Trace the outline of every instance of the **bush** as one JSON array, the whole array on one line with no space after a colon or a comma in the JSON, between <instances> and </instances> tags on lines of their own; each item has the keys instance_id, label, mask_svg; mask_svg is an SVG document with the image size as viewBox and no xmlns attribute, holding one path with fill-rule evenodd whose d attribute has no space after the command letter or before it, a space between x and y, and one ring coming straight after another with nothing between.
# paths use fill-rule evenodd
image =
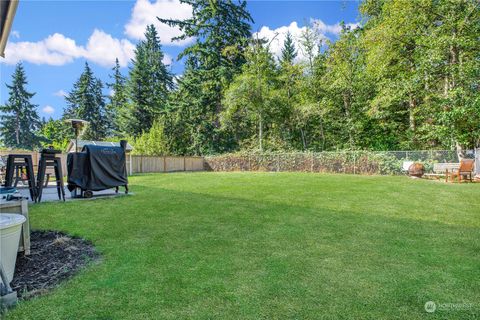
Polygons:
<instances>
[{"instance_id":1,"label":"bush","mask_svg":"<svg viewBox=\"0 0 480 320\"><path fill-rule=\"evenodd\" d=\"M144 132L137 138L132 140L134 148L132 154L141 155L162 156L168 153L168 144L164 132L164 128L163 124L159 121L155 121L151 128L148 132Z\"/></svg>"},{"instance_id":2,"label":"bush","mask_svg":"<svg viewBox=\"0 0 480 320\"><path fill-rule=\"evenodd\" d=\"M301 153L237 153L206 157L206 169L214 171L293 171L316 172L334 173L367 174L395 175L403 174L402 167L404 161L415 161L420 162L424 165L426 172L432 172L434 162L456 162L450 151L404 152L383 152L361 151L341 151L339 152Z\"/></svg>"}]
</instances>

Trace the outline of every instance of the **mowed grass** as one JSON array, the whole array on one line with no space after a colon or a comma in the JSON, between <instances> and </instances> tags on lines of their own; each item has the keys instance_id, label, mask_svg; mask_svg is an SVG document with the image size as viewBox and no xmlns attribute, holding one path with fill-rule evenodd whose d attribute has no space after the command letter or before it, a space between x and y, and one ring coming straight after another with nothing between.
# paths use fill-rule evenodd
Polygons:
<instances>
[{"instance_id":1,"label":"mowed grass","mask_svg":"<svg viewBox=\"0 0 480 320\"><path fill-rule=\"evenodd\" d=\"M446 184L441 182L414 180L404 177L335 175L293 173L177 173L135 176L130 179L133 196L112 199L31 205L31 223L34 229L56 229L91 240L102 255L102 259L46 295L21 303L6 315L7 319L326 319L472 319L480 318L480 184ZM425 313L424 304L432 300L438 305L435 313Z\"/></svg>"}]
</instances>

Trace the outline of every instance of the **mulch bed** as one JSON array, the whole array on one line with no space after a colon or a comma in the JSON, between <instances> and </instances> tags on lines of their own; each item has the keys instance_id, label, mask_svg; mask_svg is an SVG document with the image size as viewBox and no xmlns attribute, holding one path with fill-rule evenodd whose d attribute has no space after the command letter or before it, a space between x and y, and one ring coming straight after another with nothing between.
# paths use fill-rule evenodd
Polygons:
<instances>
[{"instance_id":1,"label":"mulch bed","mask_svg":"<svg viewBox=\"0 0 480 320\"><path fill-rule=\"evenodd\" d=\"M22 252L17 257L15 274L11 285L21 299L27 299L45 292L54 287L60 282L71 277L75 274L82 268L91 262L96 260L100 257L91 243L83 239L69 236L63 233L55 231L31 231L31 255L25 256Z\"/></svg>"}]
</instances>

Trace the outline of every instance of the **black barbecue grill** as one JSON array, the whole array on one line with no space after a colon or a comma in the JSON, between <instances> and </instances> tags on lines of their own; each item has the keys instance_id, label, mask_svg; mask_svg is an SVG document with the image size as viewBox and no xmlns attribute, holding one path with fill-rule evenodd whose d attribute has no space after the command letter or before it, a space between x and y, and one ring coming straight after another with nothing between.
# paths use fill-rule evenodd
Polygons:
<instances>
[{"instance_id":1,"label":"black barbecue grill","mask_svg":"<svg viewBox=\"0 0 480 320\"><path fill-rule=\"evenodd\" d=\"M127 142L122 140L119 147L113 146L85 145L81 152L69 153L67 157L68 184L68 188L72 193L78 189L80 190L79 196L88 198L92 197L94 191L98 191L115 188L117 193L120 186L125 186L125 193L128 193L128 181L126 169L126 150Z\"/></svg>"}]
</instances>

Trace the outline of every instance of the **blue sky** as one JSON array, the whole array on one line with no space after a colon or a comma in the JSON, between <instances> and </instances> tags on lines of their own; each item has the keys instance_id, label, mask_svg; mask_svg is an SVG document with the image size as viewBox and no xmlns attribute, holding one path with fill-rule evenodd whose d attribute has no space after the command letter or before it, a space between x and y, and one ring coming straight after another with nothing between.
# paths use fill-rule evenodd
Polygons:
<instances>
[{"instance_id":1,"label":"blue sky","mask_svg":"<svg viewBox=\"0 0 480 320\"><path fill-rule=\"evenodd\" d=\"M145 25L155 21L155 16L183 18L190 16L190 7L180 4L177 0L93 1L20 1L7 46L5 59L0 58L0 103L4 103L8 97L6 83L10 83L15 63L19 61L23 62L29 82L28 90L36 93L32 100L38 107L38 112L41 117L59 118L65 106L64 93L70 91L83 69L85 61L88 61L96 76L107 83L115 57L119 57L124 75L128 72L128 62L132 56L134 46L141 39ZM248 8L255 22L252 26L252 32L258 32L261 37L270 38L278 34L271 46L272 52L278 54L285 34L288 30L297 38L305 25L311 23L316 27L321 38L335 39L338 34L340 21L354 25L358 20L358 1L248 1ZM180 75L183 69L182 63L175 60L177 55L188 43L170 43L171 36L178 35L178 30L158 25L159 33L166 55L165 62L169 64L173 73Z\"/></svg>"}]
</instances>

